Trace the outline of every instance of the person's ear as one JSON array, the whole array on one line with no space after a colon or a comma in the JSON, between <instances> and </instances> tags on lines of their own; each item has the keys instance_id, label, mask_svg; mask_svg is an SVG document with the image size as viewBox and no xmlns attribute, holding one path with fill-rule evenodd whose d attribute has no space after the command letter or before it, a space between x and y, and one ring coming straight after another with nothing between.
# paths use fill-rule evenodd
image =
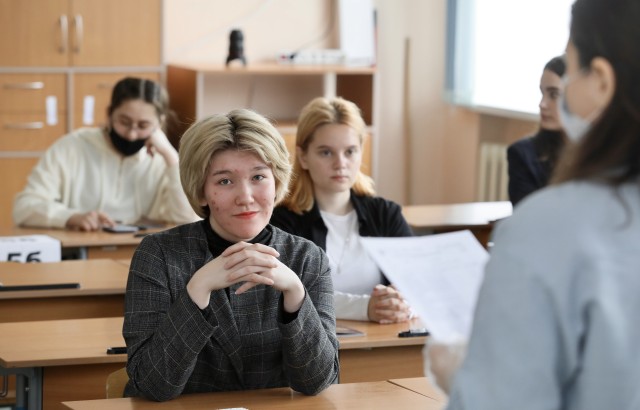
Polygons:
<instances>
[{"instance_id":1,"label":"person's ear","mask_svg":"<svg viewBox=\"0 0 640 410\"><path fill-rule=\"evenodd\" d=\"M605 109L611 102L615 93L616 87L616 80L614 68L609 61L602 57L595 57L592 61L590 67L595 83L592 89L593 100L601 109Z\"/></svg>"},{"instance_id":2,"label":"person's ear","mask_svg":"<svg viewBox=\"0 0 640 410\"><path fill-rule=\"evenodd\" d=\"M296 146L296 156L303 170L308 170L307 154L300 146Z\"/></svg>"}]
</instances>

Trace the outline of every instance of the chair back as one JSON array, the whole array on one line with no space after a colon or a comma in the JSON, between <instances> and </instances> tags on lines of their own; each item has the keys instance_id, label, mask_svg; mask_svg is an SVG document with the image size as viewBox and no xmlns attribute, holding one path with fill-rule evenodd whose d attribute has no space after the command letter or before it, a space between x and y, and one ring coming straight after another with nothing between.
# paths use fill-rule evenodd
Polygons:
<instances>
[{"instance_id":1,"label":"chair back","mask_svg":"<svg viewBox=\"0 0 640 410\"><path fill-rule=\"evenodd\" d=\"M125 368L122 368L108 375L106 383L106 398L122 398L124 395L124 390L127 383L129 379Z\"/></svg>"}]
</instances>

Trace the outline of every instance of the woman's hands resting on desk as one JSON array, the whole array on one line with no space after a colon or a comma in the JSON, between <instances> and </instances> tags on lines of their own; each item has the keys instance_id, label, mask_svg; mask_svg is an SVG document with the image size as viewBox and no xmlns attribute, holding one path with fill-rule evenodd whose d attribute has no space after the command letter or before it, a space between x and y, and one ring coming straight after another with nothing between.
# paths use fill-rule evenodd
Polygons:
<instances>
[{"instance_id":1,"label":"woman's hands resting on desk","mask_svg":"<svg viewBox=\"0 0 640 410\"><path fill-rule=\"evenodd\" d=\"M115 222L105 213L98 211L92 211L84 213L78 213L73 215L67 220L66 225L67 229L86 231L95 231L100 229L104 226L114 226Z\"/></svg>"},{"instance_id":2,"label":"woman's hands resting on desk","mask_svg":"<svg viewBox=\"0 0 640 410\"><path fill-rule=\"evenodd\" d=\"M368 314L369 320L383 324L404 322L410 320L412 316L411 310L409 306L398 291L392 286L376 285L371 294L368 307Z\"/></svg>"},{"instance_id":3,"label":"woman's hands resting on desk","mask_svg":"<svg viewBox=\"0 0 640 410\"><path fill-rule=\"evenodd\" d=\"M305 294L305 290L298 276L285 265L277 259L280 254L274 249L262 244L252 244L245 242L238 242L228 248L219 256L202 267L196 272L187 285L187 292L200 309L204 309L209 304L211 291L227 288L234 283L245 282L237 289L236 294L240 294L260 284L271 286L283 292L285 311L292 313L300 310Z\"/></svg>"}]
</instances>

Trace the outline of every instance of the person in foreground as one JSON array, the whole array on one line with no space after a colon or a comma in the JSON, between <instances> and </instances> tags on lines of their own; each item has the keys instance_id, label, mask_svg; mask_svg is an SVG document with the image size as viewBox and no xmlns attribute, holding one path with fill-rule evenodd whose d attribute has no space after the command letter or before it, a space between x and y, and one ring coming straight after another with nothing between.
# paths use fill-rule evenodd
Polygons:
<instances>
[{"instance_id":1,"label":"person in foreground","mask_svg":"<svg viewBox=\"0 0 640 410\"><path fill-rule=\"evenodd\" d=\"M311 242L287 233L268 224L274 205L286 194L291 168L284 140L265 118L254 112L240 109L206 118L192 125L182 137L180 148L180 171L183 188L195 212L205 219L145 237L133 255L126 292L123 333L128 349L127 371L130 379L125 389L125 396L143 396L160 402L185 393L254 389L289 386L296 391L310 395L318 393L336 381L339 373L338 352L329 262L321 249Z\"/></svg>"},{"instance_id":2,"label":"person in foreground","mask_svg":"<svg viewBox=\"0 0 640 410\"><path fill-rule=\"evenodd\" d=\"M545 66L540 81L540 88L542 95L539 105L540 113L540 128L535 135L517 141L509 146L507 150L509 183L508 188L510 200L514 206L529 194L547 185L554 170L567 139L560 122L558 104L563 87L561 79L566 69L564 57L553 57Z\"/></svg>"},{"instance_id":3,"label":"person in foreground","mask_svg":"<svg viewBox=\"0 0 640 410\"><path fill-rule=\"evenodd\" d=\"M180 186L178 154L162 130L168 111L168 95L161 85L147 79L128 77L119 81L114 87L108 111L108 125L104 128L81 128L61 138L48 149L30 175L25 189L15 197L13 209L14 224L23 226L65 228L88 231L94 231L117 223L132 224L142 220L181 223L189 222L196 219Z\"/></svg>"},{"instance_id":4,"label":"person in foreground","mask_svg":"<svg viewBox=\"0 0 640 410\"><path fill-rule=\"evenodd\" d=\"M464 362L453 378L448 409L573 409L588 410L640 408L638 384L640 377L640 268L640 82L638 78L640 67L640 2L633 0L578 0L573 4L569 41L566 48L567 67L564 100L561 104L563 128L576 143L562 160L552 186L531 195L518 206L512 217L499 224L476 309L474 326ZM446 370L441 353L447 349L429 349L429 355L439 362L439 368L431 368L447 383Z\"/></svg>"},{"instance_id":5,"label":"person in foreground","mask_svg":"<svg viewBox=\"0 0 640 410\"><path fill-rule=\"evenodd\" d=\"M409 307L396 289L392 287L366 252L360 240L363 236L385 237L411 236L412 232L402 215L400 206L375 195L373 181L361 172L362 153L366 127L358 108L354 103L340 98L329 99L320 97L313 100L304 107L299 118L297 128L294 173L290 188L291 193L274 212L271 222L284 230L311 240L327 252L331 264L335 295L336 315L338 319L367 320L383 323L403 322L409 319L411 314Z\"/></svg>"}]
</instances>

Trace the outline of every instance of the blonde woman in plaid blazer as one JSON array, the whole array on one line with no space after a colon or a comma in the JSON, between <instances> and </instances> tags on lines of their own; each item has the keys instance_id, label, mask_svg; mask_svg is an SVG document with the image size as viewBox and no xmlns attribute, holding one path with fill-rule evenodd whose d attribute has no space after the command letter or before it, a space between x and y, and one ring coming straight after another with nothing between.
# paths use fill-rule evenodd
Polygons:
<instances>
[{"instance_id":1,"label":"blonde woman in plaid blazer","mask_svg":"<svg viewBox=\"0 0 640 410\"><path fill-rule=\"evenodd\" d=\"M133 256L127 288L123 334L127 343L128 357L127 370L130 380L125 390L125 396L140 396L159 401L168 400L184 393L266 388L288 386L304 394L316 394L337 381L339 369L332 282L327 257L321 249L311 242L285 232L268 224L274 205L286 195L290 172L288 154L282 137L265 118L249 110L237 110L206 118L193 125L182 137L180 152L180 171L183 188L193 208L204 220L145 237Z\"/></svg>"}]
</instances>

